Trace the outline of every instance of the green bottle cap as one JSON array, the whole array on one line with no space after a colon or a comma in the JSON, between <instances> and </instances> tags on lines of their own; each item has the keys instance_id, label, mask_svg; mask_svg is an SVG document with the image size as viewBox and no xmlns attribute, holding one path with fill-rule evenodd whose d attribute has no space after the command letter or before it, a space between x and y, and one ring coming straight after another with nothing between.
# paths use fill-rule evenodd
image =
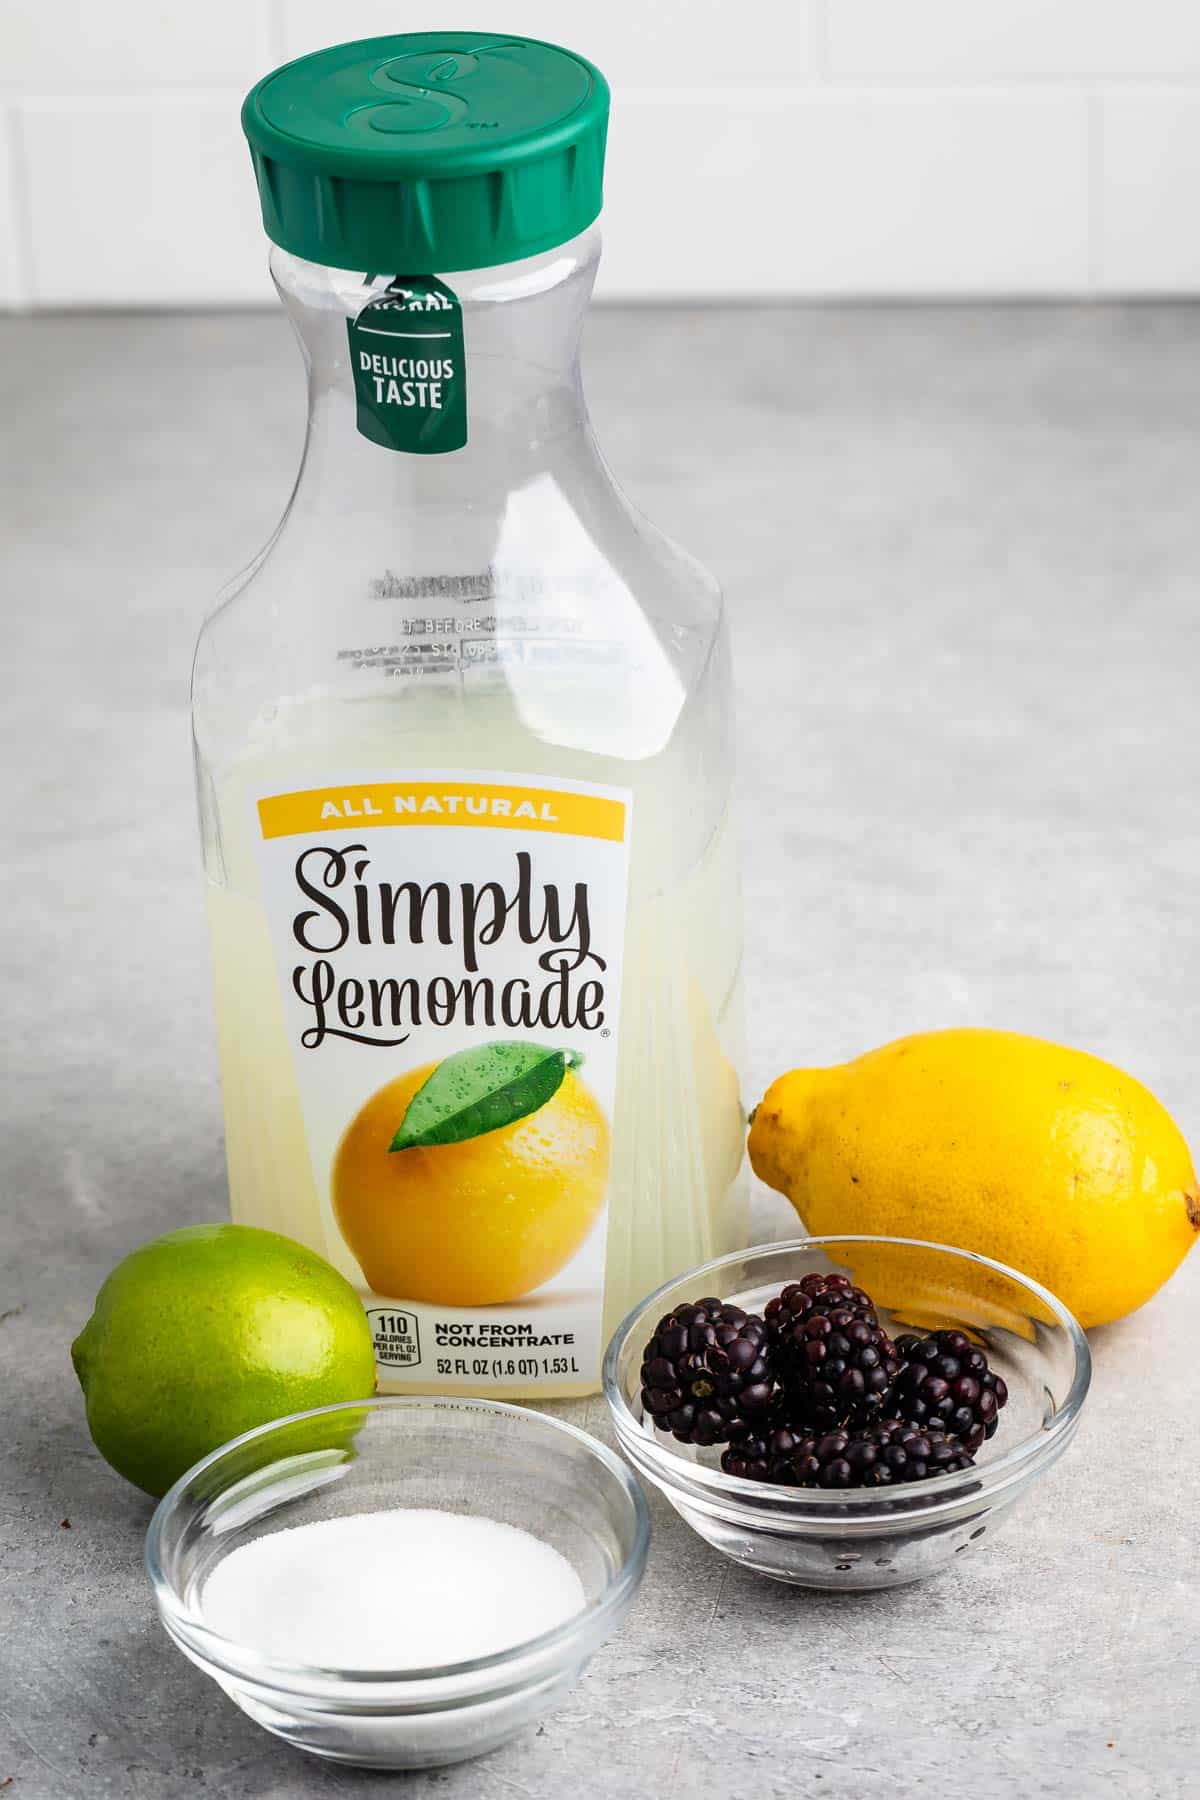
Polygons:
<instances>
[{"instance_id":1,"label":"green bottle cap","mask_svg":"<svg viewBox=\"0 0 1200 1800\"><path fill-rule=\"evenodd\" d=\"M376 37L325 49L282 66L261 80L248 95L241 112L259 187L265 231L276 244L308 261L351 270L423 274L496 265L543 252L584 230L600 212L609 91L602 74L581 56L542 41L490 33L447 31Z\"/></svg>"}]
</instances>

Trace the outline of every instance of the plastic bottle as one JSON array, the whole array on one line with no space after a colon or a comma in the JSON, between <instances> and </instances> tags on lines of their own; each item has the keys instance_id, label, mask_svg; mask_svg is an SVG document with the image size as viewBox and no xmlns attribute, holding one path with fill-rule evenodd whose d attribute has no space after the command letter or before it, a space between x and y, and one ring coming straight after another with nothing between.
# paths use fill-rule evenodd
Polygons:
<instances>
[{"instance_id":1,"label":"plastic bottle","mask_svg":"<svg viewBox=\"0 0 1200 1800\"><path fill-rule=\"evenodd\" d=\"M579 383L579 339L597 265L607 85L583 58L532 40L450 32L367 40L310 55L264 78L244 106L276 281L309 368L309 425L300 473L281 526L204 626L195 660L194 718L233 1216L305 1240L357 1282L373 1325L382 1388L549 1396L594 1390L606 1335L641 1294L686 1267L743 1241L739 1178L744 1131L736 1070L741 932L731 788L730 673L720 598L712 579L627 504L596 449Z\"/></svg>"}]
</instances>

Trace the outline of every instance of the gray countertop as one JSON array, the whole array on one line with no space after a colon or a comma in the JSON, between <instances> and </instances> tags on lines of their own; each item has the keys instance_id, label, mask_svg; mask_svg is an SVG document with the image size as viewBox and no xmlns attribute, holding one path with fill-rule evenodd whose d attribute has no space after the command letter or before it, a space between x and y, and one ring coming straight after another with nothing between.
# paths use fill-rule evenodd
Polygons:
<instances>
[{"instance_id":1,"label":"gray countertop","mask_svg":"<svg viewBox=\"0 0 1200 1800\"><path fill-rule=\"evenodd\" d=\"M105 1272L127 1249L175 1224L224 1216L221 1127L185 717L190 647L214 588L271 529L288 493L302 425L302 378L281 316L15 318L0 325L5 551L5 1076L0 1088L3 1254L0 1258L0 1784L12 1800L428 1794L474 1800L819 1795L825 1800L1194 1795L1200 1783L1195 1362L1200 1255L1138 1316L1094 1335L1095 1383L1076 1445L995 1540L931 1584L851 1599L769 1585L721 1561L655 1498L652 1563L634 1614L557 1715L484 1762L413 1777L369 1775L308 1761L260 1732L172 1648L154 1620L139 1557L149 1507L91 1449L67 1351ZM748 937L749 1097L786 1065L840 1058L913 1028L972 1021L1036 1031L1110 1055L1153 1087L1200 1143L1200 947L1198 943L1200 310L963 308L604 311L589 326L588 381L601 441L635 501L718 572L729 595L738 663ZM763 1234L783 1231L789 1209L763 1194ZM599 1401L572 1413L606 1435Z\"/></svg>"}]
</instances>

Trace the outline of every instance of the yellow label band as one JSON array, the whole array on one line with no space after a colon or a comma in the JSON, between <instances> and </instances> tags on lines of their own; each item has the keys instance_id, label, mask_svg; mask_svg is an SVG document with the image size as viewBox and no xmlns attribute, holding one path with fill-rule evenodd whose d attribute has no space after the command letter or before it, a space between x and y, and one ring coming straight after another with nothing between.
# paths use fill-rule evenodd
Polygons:
<instances>
[{"instance_id":1,"label":"yellow label band","mask_svg":"<svg viewBox=\"0 0 1200 1800\"><path fill-rule=\"evenodd\" d=\"M626 807L622 801L592 795L497 784L418 782L322 788L265 797L257 802L263 839L347 829L358 831L377 826L464 826L549 832L621 842L625 841Z\"/></svg>"}]
</instances>

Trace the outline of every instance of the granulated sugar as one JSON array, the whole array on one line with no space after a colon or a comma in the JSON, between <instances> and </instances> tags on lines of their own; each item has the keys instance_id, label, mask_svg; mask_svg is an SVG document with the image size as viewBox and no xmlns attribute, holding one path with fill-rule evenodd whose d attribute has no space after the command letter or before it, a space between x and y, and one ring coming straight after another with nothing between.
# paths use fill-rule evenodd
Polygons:
<instances>
[{"instance_id":1,"label":"granulated sugar","mask_svg":"<svg viewBox=\"0 0 1200 1800\"><path fill-rule=\"evenodd\" d=\"M558 1551L526 1531L484 1518L426 1509L397 1509L312 1522L248 1542L224 1558L202 1585L200 1607L205 1623L217 1632L281 1662L344 1669L399 1669L438 1665L484 1656L512 1647L562 1623L582 1609L586 1599L578 1574Z\"/></svg>"}]
</instances>

